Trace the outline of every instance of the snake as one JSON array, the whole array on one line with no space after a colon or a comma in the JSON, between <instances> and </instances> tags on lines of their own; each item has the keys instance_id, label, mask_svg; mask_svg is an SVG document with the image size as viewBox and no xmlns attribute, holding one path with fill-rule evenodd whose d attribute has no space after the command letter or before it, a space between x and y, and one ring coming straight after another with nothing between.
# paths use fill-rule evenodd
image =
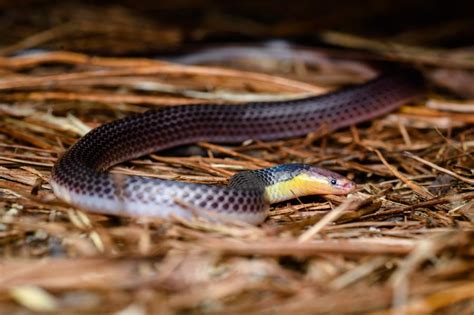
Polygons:
<instances>
[{"instance_id":1,"label":"snake","mask_svg":"<svg viewBox=\"0 0 474 315\"><path fill-rule=\"evenodd\" d=\"M197 104L173 106L150 110L106 123L90 131L71 146L54 164L50 181L54 194L60 199L80 209L102 214L122 216L144 216L168 219L174 217L188 219L196 216L221 220L237 220L252 224L259 224L266 219L271 204L307 195L346 195L354 191L356 184L342 175L313 165L296 163L279 165L262 169L238 172L231 177L227 186L211 185L113 173L106 171L116 164L164 149L206 141L216 143L241 143L249 139L266 141L304 136L322 127L330 131L368 121L390 112L421 94L420 81L411 71L397 71L392 73L383 74L362 84L347 87L321 95L284 101L262 102L251 102L240 104Z\"/></svg>"}]
</instances>

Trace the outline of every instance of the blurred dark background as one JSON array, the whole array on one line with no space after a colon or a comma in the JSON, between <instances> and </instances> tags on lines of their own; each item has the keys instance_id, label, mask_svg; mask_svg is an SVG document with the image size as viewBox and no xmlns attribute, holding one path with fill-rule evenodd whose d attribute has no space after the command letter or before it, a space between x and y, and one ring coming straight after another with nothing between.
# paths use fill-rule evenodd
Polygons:
<instances>
[{"instance_id":1,"label":"blurred dark background","mask_svg":"<svg viewBox=\"0 0 474 315\"><path fill-rule=\"evenodd\" d=\"M66 1L19 0L15 1L0 1L0 47L5 48L24 40L21 47L70 50L109 55L144 55L175 51L201 43L251 42L277 38L285 38L297 43L311 45L328 45L320 40L320 31L332 30L376 38L381 38L409 44L449 48L473 45L474 37L473 1L433 1L411 0L388 1L380 0L352 1L303 1L263 0L219 1L215 0L107 1Z\"/></svg>"}]
</instances>

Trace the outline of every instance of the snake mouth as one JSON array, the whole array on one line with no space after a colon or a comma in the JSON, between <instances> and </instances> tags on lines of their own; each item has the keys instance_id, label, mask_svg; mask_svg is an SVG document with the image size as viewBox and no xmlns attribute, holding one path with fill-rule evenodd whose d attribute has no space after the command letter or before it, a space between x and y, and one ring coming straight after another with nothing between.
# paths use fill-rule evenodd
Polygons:
<instances>
[{"instance_id":1,"label":"snake mouth","mask_svg":"<svg viewBox=\"0 0 474 315\"><path fill-rule=\"evenodd\" d=\"M355 182L349 181L343 184L343 189L347 192L345 193L350 193L354 191L355 191L355 190L357 186L357 184Z\"/></svg>"}]
</instances>

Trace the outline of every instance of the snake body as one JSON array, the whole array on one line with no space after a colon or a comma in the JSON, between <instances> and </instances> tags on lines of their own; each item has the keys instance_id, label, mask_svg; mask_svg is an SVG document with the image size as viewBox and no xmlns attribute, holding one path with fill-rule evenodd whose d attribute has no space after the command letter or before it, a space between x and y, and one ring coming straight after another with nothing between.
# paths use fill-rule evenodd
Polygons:
<instances>
[{"instance_id":1,"label":"snake body","mask_svg":"<svg viewBox=\"0 0 474 315\"><path fill-rule=\"evenodd\" d=\"M289 164L261 170L239 173L233 177L227 187L182 182L108 173L107 169L115 164L153 152L176 146L204 141L220 143L236 143L250 139L269 140L302 136L322 126L331 130L366 121L391 111L419 94L420 90L416 81L411 75L399 73L391 75L384 75L366 83L323 95L296 100L261 103L249 103L237 105L203 104L176 106L155 110L113 121L92 130L69 148L55 164L52 171L51 184L56 196L77 207L95 212L118 215L139 215L165 217L172 215L188 217L196 212L200 215L214 215L237 219L256 224L265 220L269 203L293 198L297 195L318 194L348 194L354 186L352 182L337 174L311 166L299 164Z\"/></svg>"}]
</instances>

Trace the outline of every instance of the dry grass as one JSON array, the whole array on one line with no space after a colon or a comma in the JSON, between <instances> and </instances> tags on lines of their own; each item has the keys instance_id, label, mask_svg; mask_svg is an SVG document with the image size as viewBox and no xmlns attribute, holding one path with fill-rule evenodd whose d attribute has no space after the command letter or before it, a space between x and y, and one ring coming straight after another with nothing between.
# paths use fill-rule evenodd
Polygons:
<instances>
[{"instance_id":1,"label":"dry grass","mask_svg":"<svg viewBox=\"0 0 474 315\"><path fill-rule=\"evenodd\" d=\"M235 171L259 168L285 162L304 162L320 165L353 177L361 186L351 197L311 197L276 205L267 221L261 226L210 223L202 220L165 222L141 218L117 218L81 212L55 199L48 184L49 172L58 155L87 131L105 122L156 106L215 101L240 101L287 98L324 92L337 86L322 86L286 78L305 78L321 75L319 71L300 63L286 64L285 76L219 68L184 66L147 59L101 58L66 52L56 52L40 55L0 59L0 250L0 314L21 314L34 312L141 314L205 313L210 314L331 314L339 313L408 314L471 314L474 307L474 194L473 183L474 155L473 102L448 99L432 90L426 100L404 106L397 112L371 122L329 134L322 128L304 138L270 142L250 141L234 147L203 143L189 149L190 156L150 155L114 168L114 172L213 184L224 184ZM358 82L366 73L350 72L328 60L330 72Z\"/></svg>"}]
</instances>

